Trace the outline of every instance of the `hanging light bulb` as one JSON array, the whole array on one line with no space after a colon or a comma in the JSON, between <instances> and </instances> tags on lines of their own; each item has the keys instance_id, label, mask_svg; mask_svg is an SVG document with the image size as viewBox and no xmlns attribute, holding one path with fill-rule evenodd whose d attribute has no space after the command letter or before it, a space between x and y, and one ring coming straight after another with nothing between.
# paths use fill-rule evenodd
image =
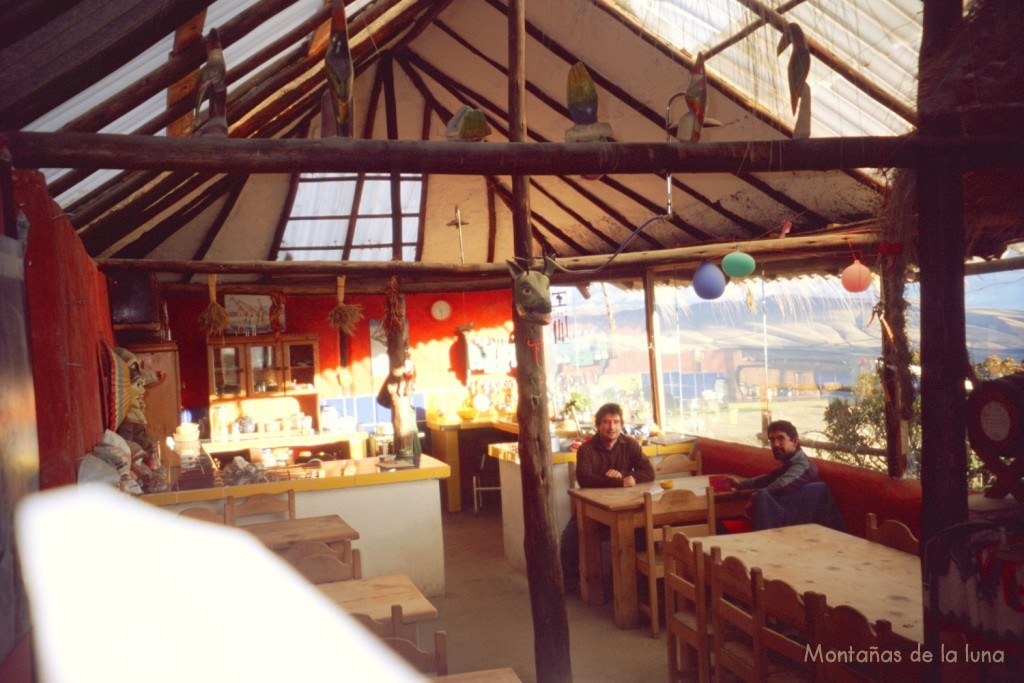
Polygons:
<instances>
[{"instance_id":1,"label":"hanging light bulb","mask_svg":"<svg viewBox=\"0 0 1024 683\"><path fill-rule=\"evenodd\" d=\"M755 261L753 257L740 251L738 244L733 250L722 259L722 270L729 276L733 278L741 278L751 274L755 268Z\"/></svg>"},{"instance_id":2,"label":"hanging light bulb","mask_svg":"<svg viewBox=\"0 0 1024 683\"><path fill-rule=\"evenodd\" d=\"M726 284L726 278L724 273L714 264L709 261L704 261L695 272L693 278L693 287L698 296L704 299L709 300L716 299L723 294Z\"/></svg>"},{"instance_id":3,"label":"hanging light bulb","mask_svg":"<svg viewBox=\"0 0 1024 683\"><path fill-rule=\"evenodd\" d=\"M851 293L855 293L862 292L869 288L872 282L872 274L869 268L865 266L856 258L851 265L845 268L841 275L841 281L844 288Z\"/></svg>"}]
</instances>

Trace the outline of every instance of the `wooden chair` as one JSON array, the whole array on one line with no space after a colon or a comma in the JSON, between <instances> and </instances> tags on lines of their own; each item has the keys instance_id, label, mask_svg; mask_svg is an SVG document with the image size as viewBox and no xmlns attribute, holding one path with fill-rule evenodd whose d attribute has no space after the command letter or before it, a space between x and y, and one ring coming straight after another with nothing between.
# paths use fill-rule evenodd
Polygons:
<instances>
[{"instance_id":1,"label":"wooden chair","mask_svg":"<svg viewBox=\"0 0 1024 683\"><path fill-rule=\"evenodd\" d=\"M434 648L433 652L422 650L409 639L387 637L382 640L421 673L428 674L447 675L448 667L446 647L446 635L444 631L436 631L434 637Z\"/></svg>"},{"instance_id":2,"label":"wooden chair","mask_svg":"<svg viewBox=\"0 0 1024 683\"><path fill-rule=\"evenodd\" d=\"M711 619L713 634L712 654L716 682L724 681L726 671L745 681L762 681L768 676L761 639L760 613L756 604L763 581L761 569L754 567L748 570L740 560L734 557L721 558L721 549L712 547L710 575L711 595Z\"/></svg>"},{"instance_id":3,"label":"wooden chair","mask_svg":"<svg viewBox=\"0 0 1024 683\"><path fill-rule=\"evenodd\" d=\"M179 516L221 524L226 524L225 511L218 512L209 508L201 507L192 507L179 511Z\"/></svg>"},{"instance_id":4,"label":"wooden chair","mask_svg":"<svg viewBox=\"0 0 1024 683\"><path fill-rule=\"evenodd\" d=\"M908 526L898 520L888 519L879 524L875 513L867 513L866 520L866 535L868 540L915 555L920 555L920 543Z\"/></svg>"},{"instance_id":5,"label":"wooden chair","mask_svg":"<svg viewBox=\"0 0 1024 683\"><path fill-rule=\"evenodd\" d=\"M683 489L666 490L656 497L649 491L644 492L644 506L646 539L645 548L636 552L635 564L637 571L647 579L647 600L639 605L640 612L648 616L650 621L651 637L660 637L660 621L657 580L664 577L664 566L662 548L666 539L662 525L668 523L674 533L684 533L689 537L715 535L715 503L713 490L708 486L701 516L705 519L701 523L676 526L678 522L687 517L693 519L695 512L700 509L699 497L691 491Z\"/></svg>"},{"instance_id":6,"label":"wooden chair","mask_svg":"<svg viewBox=\"0 0 1024 683\"><path fill-rule=\"evenodd\" d=\"M702 458L699 449L695 448L689 454L679 453L669 454L654 466L656 480L671 478L679 474L688 473L692 476L699 476L703 475Z\"/></svg>"},{"instance_id":7,"label":"wooden chair","mask_svg":"<svg viewBox=\"0 0 1024 683\"><path fill-rule=\"evenodd\" d=\"M358 549L353 549L352 554L352 562L347 564L334 555L310 555L299 559L292 565L308 580L314 584L318 584L349 580L362 578L361 571L361 560Z\"/></svg>"},{"instance_id":8,"label":"wooden chair","mask_svg":"<svg viewBox=\"0 0 1024 683\"><path fill-rule=\"evenodd\" d=\"M664 547L664 573L665 615L670 683L691 679L690 673L695 669L699 683L709 683L711 666L710 656L712 635L707 608L707 588L705 578L705 563L702 544L699 539L690 540L684 533L671 534L671 527L665 526L662 532L670 536Z\"/></svg>"},{"instance_id":9,"label":"wooden chair","mask_svg":"<svg viewBox=\"0 0 1024 683\"><path fill-rule=\"evenodd\" d=\"M479 469L476 473L472 475L472 488L474 512L476 514L482 506L482 492L501 492L501 487L499 481L499 469L500 464L496 458L489 457L485 449Z\"/></svg>"},{"instance_id":10,"label":"wooden chair","mask_svg":"<svg viewBox=\"0 0 1024 683\"><path fill-rule=\"evenodd\" d=\"M568 479L567 484L567 488L571 490L577 488L576 473L576 461L568 461L567 464L567 475Z\"/></svg>"},{"instance_id":11,"label":"wooden chair","mask_svg":"<svg viewBox=\"0 0 1024 683\"><path fill-rule=\"evenodd\" d=\"M880 620L873 624L859 611L849 605L838 605L828 609L814 629L814 652L820 646L820 653L832 652L853 653L883 652L887 642L891 641L891 623L885 620ZM858 662L856 657L822 656L814 660L816 679L819 683L861 683L867 681L883 681L894 680L895 671L892 662L870 661Z\"/></svg>"},{"instance_id":12,"label":"wooden chair","mask_svg":"<svg viewBox=\"0 0 1024 683\"><path fill-rule=\"evenodd\" d=\"M813 642L813 627L821 621L825 608L825 595L809 591L802 596L789 584L780 580L763 580L754 607L758 611L757 620L760 631L760 643L764 651L763 661L767 664L770 681L813 681L815 674L813 664L806 658L806 646Z\"/></svg>"},{"instance_id":13,"label":"wooden chair","mask_svg":"<svg viewBox=\"0 0 1024 683\"><path fill-rule=\"evenodd\" d=\"M352 563L352 553L351 544L347 542L338 542L332 546L322 541L300 541L290 545L279 553L292 564L303 558L312 555L327 555L334 556L345 563Z\"/></svg>"},{"instance_id":14,"label":"wooden chair","mask_svg":"<svg viewBox=\"0 0 1024 683\"><path fill-rule=\"evenodd\" d=\"M377 636L381 638L402 638L404 631L403 627L404 621L401 604L396 604L391 606L391 616L389 620L377 621L367 614L359 613L351 613L351 615L365 627Z\"/></svg>"},{"instance_id":15,"label":"wooden chair","mask_svg":"<svg viewBox=\"0 0 1024 683\"><path fill-rule=\"evenodd\" d=\"M264 493L252 495L238 503L234 497L228 497L225 507L225 515L226 523L230 525L237 525L237 520L247 517L284 512L288 514L288 519L293 520L297 517L296 513L295 494L294 490L289 489L283 499L274 494Z\"/></svg>"}]
</instances>

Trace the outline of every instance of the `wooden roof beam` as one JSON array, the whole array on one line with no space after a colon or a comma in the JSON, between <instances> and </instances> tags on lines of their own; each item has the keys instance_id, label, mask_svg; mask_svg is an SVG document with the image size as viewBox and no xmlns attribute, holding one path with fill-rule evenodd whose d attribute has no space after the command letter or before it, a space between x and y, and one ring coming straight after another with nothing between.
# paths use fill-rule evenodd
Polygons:
<instances>
[{"instance_id":1,"label":"wooden roof beam","mask_svg":"<svg viewBox=\"0 0 1024 683\"><path fill-rule=\"evenodd\" d=\"M685 143L676 142L652 143L494 143L470 145L441 142L326 139L312 140L210 138L174 138L129 135L11 131L0 134L0 145L10 149L13 165L18 168L67 168L205 171L231 173L374 172L442 173L456 175L561 175L607 173L676 173L824 171L837 169L914 167L936 150L957 154L965 169L1024 167L1024 137L990 137L953 140L919 135L816 138L788 140Z\"/></svg>"}]
</instances>

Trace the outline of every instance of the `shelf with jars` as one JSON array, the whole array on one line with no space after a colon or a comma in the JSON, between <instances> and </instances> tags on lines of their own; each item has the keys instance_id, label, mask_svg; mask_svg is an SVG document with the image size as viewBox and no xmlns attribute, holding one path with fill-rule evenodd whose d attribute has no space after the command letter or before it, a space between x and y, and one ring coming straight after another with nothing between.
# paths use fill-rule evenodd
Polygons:
<instances>
[{"instance_id":1,"label":"shelf with jars","mask_svg":"<svg viewBox=\"0 0 1024 683\"><path fill-rule=\"evenodd\" d=\"M246 418L256 426L270 425L274 431L290 432L295 430L320 429L318 403L319 350L317 334L282 334L219 338L208 343L208 370L211 419L216 412L221 433L210 435L215 439L226 436ZM308 421L300 418L312 417L311 426Z\"/></svg>"}]
</instances>

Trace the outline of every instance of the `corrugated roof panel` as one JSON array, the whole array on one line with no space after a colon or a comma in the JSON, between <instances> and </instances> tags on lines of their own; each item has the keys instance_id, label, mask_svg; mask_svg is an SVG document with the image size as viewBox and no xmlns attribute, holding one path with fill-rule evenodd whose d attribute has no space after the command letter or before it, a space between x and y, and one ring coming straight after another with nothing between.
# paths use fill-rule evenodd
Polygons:
<instances>
[{"instance_id":1,"label":"corrugated roof panel","mask_svg":"<svg viewBox=\"0 0 1024 683\"><path fill-rule=\"evenodd\" d=\"M919 0L826 0L799 4L784 17L799 24L809 38L820 43L845 64L864 75L892 97L912 108L916 98L916 69L921 30L921 6ZM692 55L712 48L758 19L737 0L637 0L616 3L647 29L661 36L666 42ZM706 69L712 78L721 78L784 122L795 120L790 107L787 70L791 48L780 56L775 53L780 34L775 28L763 27L708 60ZM910 131L912 125L851 85L819 60L813 58L808 82L812 93L812 136L902 134Z\"/></svg>"}]
</instances>

